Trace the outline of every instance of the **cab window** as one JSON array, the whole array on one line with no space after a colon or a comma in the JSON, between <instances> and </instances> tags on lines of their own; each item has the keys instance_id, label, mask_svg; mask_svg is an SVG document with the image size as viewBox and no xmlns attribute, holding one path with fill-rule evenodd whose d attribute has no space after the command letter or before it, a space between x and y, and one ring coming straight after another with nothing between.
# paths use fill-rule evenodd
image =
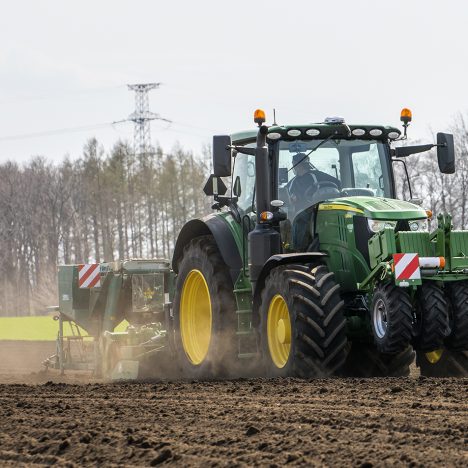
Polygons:
<instances>
[{"instance_id":1,"label":"cab window","mask_svg":"<svg viewBox=\"0 0 468 468\"><path fill-rule=\"evenodd\" d=\"M237 205L245 214L254 210L255 184L255 156L238 153L234 159L233 168L232 187L236 183L236 179L239 179L238 184L240 188ZM255 147L254 143L250 144L244 146L248 147Z\"/></svg>"}]
</instances>

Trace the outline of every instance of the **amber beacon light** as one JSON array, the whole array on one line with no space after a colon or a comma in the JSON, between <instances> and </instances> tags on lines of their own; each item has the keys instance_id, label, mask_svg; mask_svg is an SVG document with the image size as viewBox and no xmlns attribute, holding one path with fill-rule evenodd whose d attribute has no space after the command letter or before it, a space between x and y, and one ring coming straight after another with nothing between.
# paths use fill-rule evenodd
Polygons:
<instances>
[{"instance_id":1,"label":"amber beacon light","mask_svg":"<svg viewBox=\"0 0 468 468\"><path fill-rule=\"evenodd\" d=\"M404 124L408 124L412 119L412 114L411 110L407 108L404 108L401 110L400 119Z\"/></svg>"},{"instance_id":2,"label":"amber beacon light","mask_svg":"<svg viewBox=\"0 0 468 468\"><path fill-rule=\"evenodd\" d=\"M260 126L261 125L265 122L266 118L264 110L258 109L254 111L254 122L256 123Z\"/></svg>"}]
</instances>

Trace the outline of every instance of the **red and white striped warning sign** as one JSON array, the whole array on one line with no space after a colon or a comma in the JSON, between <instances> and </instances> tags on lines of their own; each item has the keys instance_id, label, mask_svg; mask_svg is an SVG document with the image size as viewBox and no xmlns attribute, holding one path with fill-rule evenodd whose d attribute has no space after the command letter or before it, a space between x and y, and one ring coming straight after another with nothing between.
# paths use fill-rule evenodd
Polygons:
<instances>
[{"instance_id":1,"label":"red and white striped warning sign","mask_svg":"<svg viewBox=\"0 0 468 468\"><path fill-rule=\"evenodd\" d=\"M420 280L421 276L419 262L419 258L418 254L414 253L399 253L393 255L394 264L395 272L395 279L398 281L416 280Z\"/></svg>"},{"instance_id":2,"label":"red and white striped warning sign","mask_svg":"<svg viewBox=\"0 0 468 468\"><path fill-rule=\"evenodd\" d=\"M79 288L87 288L100 287L100 264L85 264L83 265L78 265L78 278Z\"/></svg>"}]
</instances>

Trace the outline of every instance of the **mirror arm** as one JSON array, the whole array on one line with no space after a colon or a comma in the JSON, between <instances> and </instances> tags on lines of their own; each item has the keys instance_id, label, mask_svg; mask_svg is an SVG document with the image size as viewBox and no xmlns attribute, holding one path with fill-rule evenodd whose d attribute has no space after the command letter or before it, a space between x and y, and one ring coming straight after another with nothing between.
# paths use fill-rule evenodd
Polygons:
<instances>
[{"instance_id":1,"label":"mirror arm","mask_svg":"<svg viewBox=\"0 0 468 468\"><path fill-rule=\"evenodd\" d=\"M425 144L427 145L408 146L404 146L391 149L391 156L396 157L406 157L414 154L428 151L435 147L440 146L444 146L444 144L440 145L436 144Z\"/></svg>"},{"instance_id":2,"label":"mirror arm","mask_svg":"<svg viewBox=\"0 0 468 468\"><path fill-rule=\"evenodd\" d=\"M212 207L214 209L218 209L218 210L224 206L230 207L233 206L237 206L238 197L232 197L221 195L219 195L215 194L213 198L214 198L215 202Z\"/></svg>"},{"instance_id":3,"label":"mirror arm","mask_svg":"<svg viewBox=\"0 0 468 468\"><path fill-rule=\"evenodd\" d=\"M252 148L240 146L231 145L226 147L226 149L229 149L234 150L238 153L249 155L255 155L255 148Z\"/></svg>"}]
</instances>

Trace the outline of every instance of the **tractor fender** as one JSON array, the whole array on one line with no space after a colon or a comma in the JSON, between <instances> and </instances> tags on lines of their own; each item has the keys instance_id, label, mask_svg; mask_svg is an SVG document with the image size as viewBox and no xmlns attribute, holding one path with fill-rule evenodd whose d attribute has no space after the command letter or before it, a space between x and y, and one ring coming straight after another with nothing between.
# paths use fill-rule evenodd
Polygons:
<instances>
[{"instance_id":1,"label":"tractor fender","mask_svg":"<svg viewBox=\"0 0 468 468\"><path fill-rule=\"evenodd\" d=\"M172 260L172 268L175 273L178 273L178 266L183 254L184 249L191 240L197 237L205 235L212 235L214 238L225 264L228 266L233 284L237 281L239 275L243 265L241 255L234 239L233 235L225 221L218 216L214 215L210 215L204 218L191 220L184 225L177 239Z\"/></svg>"},{"instance_id":2,"label":"tractor fender","mask_svg":"<svg viewBox=\"0 0 468 468\"><path fill-rule=\"evenodd\" d=\"M279 266L289 264L302 264L313 263L322 258L327 256L327 253L317 252L306 252L302 253L277 254L270 257L264 265L261 271L255 286L253 298L253 320L255 325L257 325L258 313L261 301L261 293L264 287L265 281L271 270Z\"/></svg>"}]
</instances>

